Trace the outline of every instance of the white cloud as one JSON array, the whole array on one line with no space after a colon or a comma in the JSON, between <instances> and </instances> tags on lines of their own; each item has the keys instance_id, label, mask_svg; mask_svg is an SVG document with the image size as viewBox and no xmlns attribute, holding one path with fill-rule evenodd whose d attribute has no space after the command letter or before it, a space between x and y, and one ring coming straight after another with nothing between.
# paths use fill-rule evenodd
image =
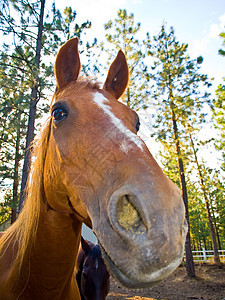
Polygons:
<instances>
[{"instance_id":1,"label":"white cloud","mask_svg":"<svg viewBox=\"0 0 225 300\"><path fill-rule=\"evenodd\" d=\"M209 36L211 38L217 38L215 39L219 38L219 34L223 31L225 30L225 14L223 15L219 18L219 23L212 24L210 27Z\"/></svg>"},{"instance_id":2,"label":"white cloud","mask_svg":"<svg viewBox=\"0 0 225 300\"><path fill-rule=\"evenodd\" d=\"M221 27L217 24L212 24L210 27L209 37L212 38L218 38L218 37L221 31L220 28Z\"/></svg>"},{"instance_id":3,"label":"white cloud","mask_svg":"<svg viewBox=\"0 0 225 300\"><path fill-rule=\"evenodd\" d=\"M200 55L200 54L202 55L208 48L209 42L210 42L209 38L205 37L204 37L200 40L195 40L194 43L194 47L192 49L192 55L195 57Z\"/></svg>"},{"instance_id":4,"label":"white cloud","mask_svg":"<svg viewBox=\"0 0 225 300\"><path fill-rule=\"evenodd\" d=\"M219 19L221 23L220 23L223 28L225 27L225 14L223 15L219 18Z\"/></svg>"},{"instance_id":5,"label":"white cloud","mask_svg":"<svg viewBox=\"0 0 225 300\"><path fill-rule=\"evenodd\" d=\"M194 57L200 55L204 55L211 51L212 45L215 42L211 41L215 39L218 40L220 39L219 36L220 33L225 31L225 14L219 17L218 22L219 23L214 23L210 25L209 29L205 34L200 40L195 40L194 42L194 46L191 50L191 52Z\"/></svg>"},{"instance_id":6,"label":"white cloud","mask_svg":"<svg viewBox=\"0 0 225 300\"><path fill-rule=\"evenodd\" d=\"M90 0L80 0L82 1L78 1L69 3L72 8L77 11L77 22L82 21L84 21L88 19L94 23L95 24L103 24L110 19L115 17L115 12L122 6L126 4L127 0L94 0L96 1ZM65 2L64 2L60 0L56 0L56 7L59 8L65 7Z\"/></svg>"}]
</instances>

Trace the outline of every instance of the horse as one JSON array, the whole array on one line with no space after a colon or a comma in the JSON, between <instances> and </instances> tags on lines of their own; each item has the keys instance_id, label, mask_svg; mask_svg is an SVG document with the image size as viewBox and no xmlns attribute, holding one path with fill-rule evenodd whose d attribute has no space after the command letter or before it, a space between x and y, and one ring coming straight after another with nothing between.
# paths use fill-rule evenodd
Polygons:
<instances>
[{"instance_id":1,"label":"horse","mask_svg":"<svg viewBox=\"0 0 225 300\"><path fill-rule=\"evenodd\" d=\"M109 292L110 284L110 276L102 257L100 247L98 244L94 244L89 241L83 239L81 235L81 246L79 250L77 259L76 268L76 278L80 293L81 297L81 300L104 300Z\"/></svg>"},{"instance_id":2,"label":"horse","mask_svg":"<svg viewBox=\"0 0 225 300\"><path fill-rule=\"evenodd\" d=\"M16 222L11 225L0 239L0 300L59 299L63 300L80 299L79 289L75 279L74 270L80 242L82 222L91 228L98 238L104 260L109 271L120 284L128 288L145 288L156 284L172 273L182 261L186 231L185 211L180 190L164 173L151 154L149 150L137 133L140 123L137 113L118 100L124 92L128 83L128 66L124 53L120 50L109 68L103 87L93 80L79 76L81 66L77 38L71 38L58 50L54 68L56 79L56 86L50 106L50 116L33 146L32 160L26 193L26 200Z\"/></svg>"}]
</instances>

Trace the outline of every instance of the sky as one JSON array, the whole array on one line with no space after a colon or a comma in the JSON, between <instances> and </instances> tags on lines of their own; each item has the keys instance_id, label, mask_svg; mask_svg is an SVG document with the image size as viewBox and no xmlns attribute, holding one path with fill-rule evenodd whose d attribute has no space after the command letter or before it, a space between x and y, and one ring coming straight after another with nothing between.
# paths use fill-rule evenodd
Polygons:
<instances>
[{"instance_id":1,"label":"sky","mask_svg":"<svg viewBox=\"0 0 225 300\"><path fill-rule=\"evenodd\" d=\"M179 42L188 44L188 53L192 59L201 55L204 59L201 69L202 74L207 74L210 78L214 78L213 84L211 92L213 93L219 84L222 83L222 78L225 77L225 58L217 54L222 45L223 39L218 35L225 30L225 0L130 0L89 0L69 1L55 0L56 4L56 8L62 9L66 6L71 6L77 13L76 21L79 25L87 20L92 21L92 28L86 31L86 37L91 42L96 36L99 42L104 40L105 31L104 26L105 23L116 18L119 9L126 9L128 14L133 13L134 15L135 24L141 22L141 33L145 36L146 32L150 32L150 36L157 35L160 30L163 23L174 27L176 37ZM211 168L216 163L214 151L207 151L207 161L211 162ZM207 127L201 133L203 139L210 138L215 132L209 131ZM151 148L152 139L146 139L142 136L146 143ZM159 149L154 145L153 155L156 155ZM146 132L149 138L149 130L142 128L142 133Z\"/></svg>"},{"instance_id":2,"label":"sky","mask_svg":"<svg viewBox=\"0 0 225 300\"><path fill-rule=\"evenodd\" d=\"M163 23L166 22L168 26L173 26L175 30L175 34L179 43L189 43L188 52L192 59L202 55L204 59L202 66L202 73L208 74L210 78L215 78L214 87L218 86L225 72L225 59L218 55L218 51L222 46L222 38L218 35L225 30L225 0L133 0L89 0L69 1L65 2L61 0L56 0L56 8L62 8L66 5L71 7L77 11L77 23L79 24L88 20L92 22L92 28L86 32L91 41L96 36L99 41L104 38L105 29L103 25L110 20L114 20L117 16L118 9L126 9L128 14L133 13L134 17L135 23L141 22L141 30L144 36L147 31L151 35L157 35Z\"/></svg>"}]
</instances>

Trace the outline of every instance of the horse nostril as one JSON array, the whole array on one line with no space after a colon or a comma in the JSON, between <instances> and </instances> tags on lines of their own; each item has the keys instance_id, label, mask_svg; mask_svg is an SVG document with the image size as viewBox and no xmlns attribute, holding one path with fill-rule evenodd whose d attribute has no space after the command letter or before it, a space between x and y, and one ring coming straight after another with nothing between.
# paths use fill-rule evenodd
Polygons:
<instances>
[{"instance_id":1,"label":"horse nostril","mask_svg":"<svg viewBox=\"0 0 225 300\"><path fill-rule=\"evenodd\" d=\"M117 203L117 218L118 222L123 228L127 230L131 227L137 227L139 222L140 222L140 217L138 213L134 207L130 202L130 196L128 195L124 195L120 197Z\"/></svg>"},{"instance_id":2,"label":"horse nostril","mask_svg":"<svg viewBox=\"0 0 225 300\"><path fill-rule=\"evenodd\" d=\"M127 232L131 232L137 234L143 233L146 230L141 216L137 209L134 205L134 200L132 195L126 194L121 196L120 196L117 202L116 207L116 213L117 221L121 228Z\"/></svg>"},{"instance_id":3,"label":"horse nostril","mask_svg":"<svg viewBox=\"0 0 225 300\"><path fill-rule=\"evenodd\" d=\"M125 185L120 188L114 191L109 199L108 208L108 214L111 225L114 229L124 240L129 241L135 241L136 243L140 243L145 240L151 229L151 223L149 219L149 214L146 208L146 200L138 189L137 191L136 188L130 185Z\"/></svg>"}]
</instances>

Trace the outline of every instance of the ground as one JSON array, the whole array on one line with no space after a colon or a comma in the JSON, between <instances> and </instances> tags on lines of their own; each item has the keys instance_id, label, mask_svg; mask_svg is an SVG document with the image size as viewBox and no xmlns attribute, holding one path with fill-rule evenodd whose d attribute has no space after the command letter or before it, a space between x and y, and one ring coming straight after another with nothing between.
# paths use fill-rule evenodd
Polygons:
<instances>
[{"instance_id":1,"label":"ground","mask_svg":"<svg viewBox=\"0 0 225 300\"><path fill-rule=\"evenodd\" d=\"M152 300L157 300L161 299L166 300L190 300L194 299L213 300L225 300L225 263L220 267L216 265L203 263L195 265L195 270L197 277L196 279L192 279L188 278L186 274L186 270L185 266L181 266L170 276L160 284L149 289L138 291L128 290L120 287L111 279L111 285L110 292L106 300Z\"/></svg>"}]
</instances>

